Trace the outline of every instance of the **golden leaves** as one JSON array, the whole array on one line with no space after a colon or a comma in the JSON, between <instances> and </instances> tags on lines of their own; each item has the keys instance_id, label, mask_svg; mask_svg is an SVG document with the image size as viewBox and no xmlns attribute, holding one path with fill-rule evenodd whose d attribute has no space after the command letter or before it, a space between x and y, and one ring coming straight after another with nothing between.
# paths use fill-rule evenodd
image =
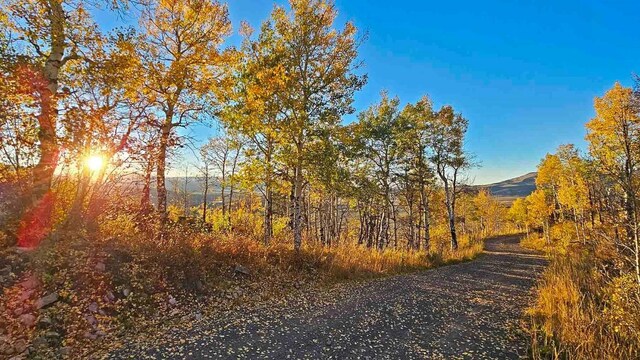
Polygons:
<instances>
[{"instance_id":1,"label":"golden leaves","mask_svg":"<svg viewBox=\"0 0 640 360\"><path fill-rule=\"evenodd\" d=\"M636 140L640 134L640 119L637 111L633 110L632 102L633 92L632 88L626 88L617 82L603 97L594 99L594 107L597 115L586 124L588 132L586 139L589 143L589 148L592 156L602 162L605 167L610 168L611 171L622 166L621 157L640 156L640 144Z\"/></svg>"},{"instance_id":2,"label":"golden leaves","mask_svg":"<svg viewBox=\"0 0 640 360\"><path fill-rule=\"evenodd\" d=\"M547 201L547 196L543 190L536 190L526 198L527 204L527 212L530 220L532 224L540 226L546 221L551 214L553 209L552 205Z\"/></svg>"}]
</instances>

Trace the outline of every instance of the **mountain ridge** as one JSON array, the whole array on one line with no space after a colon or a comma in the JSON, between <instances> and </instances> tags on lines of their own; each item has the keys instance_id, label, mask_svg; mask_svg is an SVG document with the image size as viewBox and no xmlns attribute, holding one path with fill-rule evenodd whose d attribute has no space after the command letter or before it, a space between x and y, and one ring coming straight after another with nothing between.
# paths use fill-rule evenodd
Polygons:
<instances>
[{"instance_id":1,"label":"mountain ridge","mask_svg":"<svg viewBox=\"0 0 640 360\"><path fill-rule=\"evenodd\" d=\"M483 185L476 185L475 189L486 189L493 196L504 202L511 202L518 198L525 197L532 193L536 188L535 181L537 176L537 172L529 172L529 173L513 178L494 183Z\"/></svg>"}]
</instances>

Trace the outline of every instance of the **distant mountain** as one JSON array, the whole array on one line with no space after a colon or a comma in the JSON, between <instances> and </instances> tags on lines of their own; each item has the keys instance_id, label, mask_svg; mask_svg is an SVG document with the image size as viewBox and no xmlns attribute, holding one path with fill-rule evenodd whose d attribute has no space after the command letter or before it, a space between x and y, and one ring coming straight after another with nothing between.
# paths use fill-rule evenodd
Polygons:
<instances>
[{"instance_id":1,"label":"distant mountain","mask_svg":"<svg viewBox=\"0 0 640 360\"><path fill-rule=\"evenodd\" d=\"M524 175L492 184L470 186L465 189L475 194L482 189L487 190L502 203L509 204L518 198L525 197L532 193L536 188L535 182L537 174L536 172L531 172ZM201 203L203 195L202 183L200 178L191 176L183 177L174 176L165 178L169 201L181 203L184 199L185 187L189 204L193 206ZM220 196L220 185L217 179L212 179L209 190L209 201L213 201ZM152 180L152 193L155 193L155 179ZM240 191L236 188L236 192Z\"/></svg>"},{"instance_id":2,"label":"distant mountain","mask_svg":"<svg viewBox=\"0 0 640 360\"><path fill-rule=\"evenodd\" d=\"M477 186L477 188L483 188L488 190L492 195L505 202L511 202L517 198L525 197L532 193L536 188L535 182L537 174L535 171L527 174L514 178L491 184Z\"/></svg>"}]
</instances>

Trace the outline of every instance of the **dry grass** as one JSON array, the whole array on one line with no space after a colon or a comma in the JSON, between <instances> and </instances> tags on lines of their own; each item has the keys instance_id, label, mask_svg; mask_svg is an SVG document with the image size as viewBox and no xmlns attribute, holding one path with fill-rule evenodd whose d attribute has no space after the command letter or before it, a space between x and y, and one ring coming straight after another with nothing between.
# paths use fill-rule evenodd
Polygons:
<instances>
[{"instance_id":1,"label":"dry grass","mask_svg":"<svg viewBox=\"0 0 640 360\"><path fill-rule=\"evenodd\" d=\"M419 251L407 251L388 248L381 251L351 244L330 248L314 245L306 246L303 251L310 261L316 263L318 268L324 272L329 280L355 279L401 273L426 269L451 263L473 259L478 254L482 251L482 244L478 242L473 244L462 247L456 252L446 251L442 253Z\"/></svg>"},{"instance_id":2,"label":"dry grass","mask_svg":"<svg viewBox=\"0 0 640 360\"><path fill-rule=\"evenodd\" d=\"M605 264L596 259L595 255L584 249L574 249L570 254L555 254L538 287L537 302L527 311L530 318L532 340L531 357L539 359L640 359L640 305L638 287L630 273L624 273L613 275L603 271Z\"/></svg>"},{"instance_id":3,"label":"dry grass","mask_svg":"<svg viewBox=\"0 0 640 360\"><path fill-rule=\"evenodd\" d=\"M73 354L83 356L118 339L123 334L143 332L173 317L191 314L195 311L212 312L233 308L243 303L280 298L291 290L311 287L315 288L347 280L368 278L419 270L472 258L482 251L482 243L462 239L460 251L431 253L388 249L381 251L345 242L338 246L326 247L308 242L299 253L295 253L287 236L275 240L270 246L234 233L204 233L178 227L171 230L162 243L154 242L154 237L131 226L121 219L101 228L100 233L90 238L80 233L57 233L57 241L50 241L21 260L24 266L15 282L4 289L0 304L0 324L11 343L21 338L28 343L53 331L58 334L54 343L50 341L48 347L34 349L33 354L44 358L58 356L56 348L69 347ZM54 306L37 310L34 305L41 296L56 292L60 299ZM24 326L18 314L31 313L38 320L47 319L52 325ZM37 279L38 286L32 293L26 293L19 282L30 275ZM248 271L249 276L236 271L237 265Z\"/></svg>"},{"instance_id":4,"label":"dry grass","mask_svg":"<svg viewBox=\"0 0 640 360\"><path fill-rule=\"evenodd\" d=\"M541 234L533 233L521 240L522 246L547 253L551 261L538 285L536 303L527 310L531 337L531 357L537 359L640 359L640 292L632 274L614 259L620 259L612 245L604 241L582 243L570 242L577 237L573 225L568 222L554 225L550 233L551 241L549 245Z\"/></svg>"},{"instance_id":5,"label":"dry grass","mask_svg":"<svg viewBox=\"0 0 640 360\"><path fill-rule=\"evenodd\" d=\"M550 252L551 248L547 243L545 239L540 234L532 233L522 238L520 245L528 249L536 250L546 252Z\"/></svg>"}]
</instances>

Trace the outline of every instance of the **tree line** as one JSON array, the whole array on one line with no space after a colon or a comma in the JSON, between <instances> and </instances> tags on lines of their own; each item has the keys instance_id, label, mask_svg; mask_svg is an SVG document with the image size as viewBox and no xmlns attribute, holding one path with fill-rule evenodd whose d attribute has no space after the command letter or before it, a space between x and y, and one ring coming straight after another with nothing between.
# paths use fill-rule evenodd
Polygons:
<instances>
[{"instance_id":1,"label":"tree line","mask_svg":"<svg viewBox=\"0 0 640 360\"><path fill-rule=\"evenodd\" d=\"M597 247L607 243L615 248L617 256L624 260L616 271L630 271L640 286L640 264L638 236L638 217L637 213L640 154L639 132L640 116L640 83L636 80L637 88L625 87L618 82L601 97L594 100L595 116L586 123L587 132L588 152L583 155L573 144L561 145L555 153L547 154L539 164L535 191L526 198L516 200L510 210L510 214L516 223L528 232L531 227L541 229L545 242L550 245L561 238L565 243L561 245L566 247L574 243Z\"/></svg>"},{"instance_id":2,"label":"tree line","mask_svg":"<svg viewBox=\"0 0 640 360\"><path fill-rule=\"evenodd\" d=\"M428 96L402 107L399 99L382 92L379 102L358 113L356 121L344 125L344 116L354 113L353 96L367 83L357 51L363 39L352 22L336 26L338 12L332 0L290 0L288 6L275 6L270 16L256 31L247 24L241 26L242 43L236 47L225 45L232 31L226 4L210 0L92 3L76 0L21 1L4 0L0 17L4 29L0 34L0 109L2 180L20 190L10 203L16 206L17 238L39 236L26 228L53 226L47 220L61 184L55 174L76 174L64 223L90 225L109 208L123 203L107 199L122 193L136 173L136 202L126 205L137 213L141 222L157 222L159 240L170 223L166 179L170 160L190 143L185 131L197 123L214 124L223 131L199 149L197 166L204 185L204 200L199 209L203 223L208 221L208 213L221 209L224 225L232 229L233 201L253 196L260 199L262 242L270 244L276 223L284 221L292 236L294 248L299 251L304 237L329 245L353 235L359 244L381 249L388 247L430 250L434 223L446 228L451 250L458 248L459 230L466 234L468 217L461 213L458 201L467 199L464 172L474 163L464 147L468 121L450 105L435 109ZM103 33L90 14L95 7L109 10L113 16L135 16L139 24ZM87 158L98 155L109 165L93 172L84 165ZM223 204L212 207L211 202L214 183ZM492 204L494 213L503 211Z\"/></svg>"}]
</instances>

